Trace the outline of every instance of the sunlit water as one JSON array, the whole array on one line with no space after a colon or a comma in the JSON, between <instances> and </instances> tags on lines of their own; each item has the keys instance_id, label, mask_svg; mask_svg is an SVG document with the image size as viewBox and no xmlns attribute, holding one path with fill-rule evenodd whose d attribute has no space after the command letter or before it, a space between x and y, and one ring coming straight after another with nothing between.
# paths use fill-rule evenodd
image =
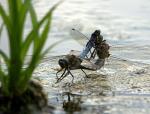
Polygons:
<instances>
[{"instance_id":1,"label":"sunlit water","mask_svg":"<svg viewBox=\"0 0 150 114\"><path fill-rule=\"evenodd\" d=\"M56 54L68 53L72 49L82 50L84 45L80 45L75 41L71 39L77 36L71 34L71 28L75 28L77 29L89 37L92 32L96 29L101 29L102 33L104 37L112 46L112 54L124 58L137 61L145 62L145 63L149 62L149 57L150 51L149 44L150 40L149 38L150 34L149 29L150 31L150 1L146 0L118 1L120 0L98 0L94 1L90 0L82 1L84 0L68 0L61 5L54 13L54 18L51 35L50 36L47 45L49 45L49 42L53 42L53 39L70 38L70 40L63 43L58 46L52 51ZM41 17L51 4L52 3L44 1L35 2L35 6ZM85 40L84 37L82 42L86 42L86 38ZM83 37L80 35L76 37Z\"/></svg>"},{"instance_id":2,"label":"sunlit water","mask_svg":"<svg viewBox=\"0 0 150 114\"><path fill-rule=\"evenodd\" d=\"M122 0L124 1L116 0L85 0L87 1L81 0L67 0L59 6L54 13L53 18L53 22L51 30L46 46L47 47L54 42L60 39L65 38L69 38L71 39L62 43L52 50L51 55L57 55L64 54L68 53L70 49L82 50L84 46L79 44L72 38L81 37L83 44L84 44L88 41L84 38L82 38L82 35L72 34L71 28L75 28L77 29L89 37L90 37L91 33L96 29L100 29L105 39L109 42L112 47L112 55L116 55L119 57L131 60L138 61L146 63L150 63L149 59L150 51L149 45L150 39L150 6L150 0ZM57 3L58 0L32 0L38 14L39 20L53 4ZM7 40L4 38L3 39L1 46L4 50L8 50L6 44ZM28 20L26 27L26 32L30 31L31 25ZM0 0L0 3L6 5L6 1ZM2 36L6 38L5 32Z\"/></svg>"},{"instance_id":3,"label":"sunlit water","mask_svg":"<svg viewBox=\"0 0 150 114\"><path fill-rule=\"evenodd\" d=\"M73 28L77 29L88 37L90 37L91 33L96 29L100 29L104 38L110 43L111 47L111 53L113 57L108 60L106 67L97 72L88 72L89 76L91 73L94 78L87 79L88 83L84 84L84 76L81 72L75 71L74 74L78 76L73 87L65 88L69 86L64 86L68 81L70 77L66 78L63 82L57 85L54 82L56 81L54 76L56 72L52 68L57 66L58 58L52 59L45 59L46 62L41 63L35 72L36 79L37 77L43 85L48 94L49 99L49 103L57 107L55 113L58 114L65 114L62 107L63 102L67 101L67 97L64 93L64 97L61 93L68 92L72 92L75 96L76 101L73 101L78 105L76 110L72 111L78 114L92 114L100 114L100 112L103 114L146 114L150 113L150 81L149 74L150 76L149 68L150 60L149 61L150 49L150 1L148 0L67 0L59 6L54 13L53 18L51 30L45 48L57 41L64 38L67 39L62 43L58 45L48 54L48 58L52 55L60 55L69 53L69 51L73 49L78 50L82 50L84 45L88 41L80 34L74 33L70 30ZM58 0L32 0L38 14L39 20L53 4L57 3ZM0 47L8 53L8 48L7 44L6 33L3 31L1 43ZM28 19L26 23L26 33L30 30L31 24ZM0 3L4 5L7 3L3 0L0 0ZM128 61L113 58L114 56ZM75 98L72 95L71 98Z\"/></svg>"}]
</instances>

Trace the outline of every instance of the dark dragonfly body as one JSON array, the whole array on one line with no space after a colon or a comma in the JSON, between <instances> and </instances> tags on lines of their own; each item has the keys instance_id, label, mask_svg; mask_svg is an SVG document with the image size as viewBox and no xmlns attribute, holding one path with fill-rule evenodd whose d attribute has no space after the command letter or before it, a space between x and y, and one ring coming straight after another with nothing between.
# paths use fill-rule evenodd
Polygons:
<instances>
[{"instance_id":1,"label":"dark dragonfly body","mask_svg":"<svg viewBox=\"0 0 150 114\"><path fill-rule=\"evenodd\" d=\"M57 81L56 83L60 82L60 81L70 74L72 77L73 78L72 81L73 83L74 77L70 70L81 69L87 78L87 75L83 69L91 70L93 69L87 68L81 65L82 61L80 58L74 55L66 55L63 59L59 59L58 63L61 68L61 69L56 73ZM58 73L62 71L63 69L64 71L60 77L58 77Z\"/></svg>"}]
</instances>

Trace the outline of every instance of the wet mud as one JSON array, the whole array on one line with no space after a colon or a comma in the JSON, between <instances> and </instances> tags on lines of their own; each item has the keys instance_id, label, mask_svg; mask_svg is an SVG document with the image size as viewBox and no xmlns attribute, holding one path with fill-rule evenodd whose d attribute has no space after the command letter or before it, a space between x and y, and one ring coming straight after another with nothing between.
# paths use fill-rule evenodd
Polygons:
<instances>
[{"instance_id":1,"label":"wet mud","mask_svg":"<svg viewBox=\"0 0 150 114\"><path fill-rule=\"evenodd\" d=\"M46 58L43 61L38 67L34 73L34 77L33 78L38 80L43 86L48 96L49 101L49 105L55 106L54 114L111 114L134 114L132 113L141 114L146 114L150 113L150 76L149 78L150 72L150 65L141 63L124 60L119 60L115 58L111 57L107 60L104 67L97 71L91 71L85 70L88 76L89 77L85 77L84 73L79 70L75 70L71 71L75 77L74 79L74 83L71 83L72 77L69 75L60 82L55 85L56 79L56 68L59 67L57 62L60 57L56 57Z\"/></svg>"}]
</instances>

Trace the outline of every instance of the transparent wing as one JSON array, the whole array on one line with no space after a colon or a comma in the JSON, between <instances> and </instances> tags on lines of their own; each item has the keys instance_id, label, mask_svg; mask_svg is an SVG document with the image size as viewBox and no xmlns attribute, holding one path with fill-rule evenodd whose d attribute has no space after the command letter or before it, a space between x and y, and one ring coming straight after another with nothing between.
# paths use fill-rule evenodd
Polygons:
<instances>
[{"instance_id":1,"label":"transparent wing","mask_svg":"<svg viewBox=\"0 0 150 114\"><path fill-rule=\"evenodd\" d=\"M74 29L73 29L69 31L71 32L70 33L71 37L81 45L86 45L86 43L87 43L89 38L83 34L83 33L78 30Z\"/></svg>"},{"instance_id":2,"label":"transparent wing","mask_svg":"<svg viewBox=\"0 0 150 114\"><path fill-rule=\"evenodd\" d=\"M99 67L100 66L102 65L97 65L93 64L95 63L95 60L94 59L90 61L86 59L83 59L82 64L80 64L86 68L93 70L97 70ZM75 50L71 50L69 54L72 55L74 55L79 56L80 52L80 51Z\"/></svg>"}]
</instances>

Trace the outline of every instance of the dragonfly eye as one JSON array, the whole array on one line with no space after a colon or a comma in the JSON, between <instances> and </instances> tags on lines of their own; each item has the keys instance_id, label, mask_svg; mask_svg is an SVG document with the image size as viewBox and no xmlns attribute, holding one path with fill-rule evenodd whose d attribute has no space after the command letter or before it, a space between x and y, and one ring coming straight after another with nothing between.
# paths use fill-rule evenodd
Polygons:
<instances>
[{"instance_id":1,"label":"dragonfly eye","mask_svg":"<svg viewBox=\"0 0 150 114\"><path fill-rule=\"evenodd\" d=\"M68 67L68 61L64 59L59 59L58 64L59 64L61 68L65 68Z\"/></svg>"}]
</instances>

